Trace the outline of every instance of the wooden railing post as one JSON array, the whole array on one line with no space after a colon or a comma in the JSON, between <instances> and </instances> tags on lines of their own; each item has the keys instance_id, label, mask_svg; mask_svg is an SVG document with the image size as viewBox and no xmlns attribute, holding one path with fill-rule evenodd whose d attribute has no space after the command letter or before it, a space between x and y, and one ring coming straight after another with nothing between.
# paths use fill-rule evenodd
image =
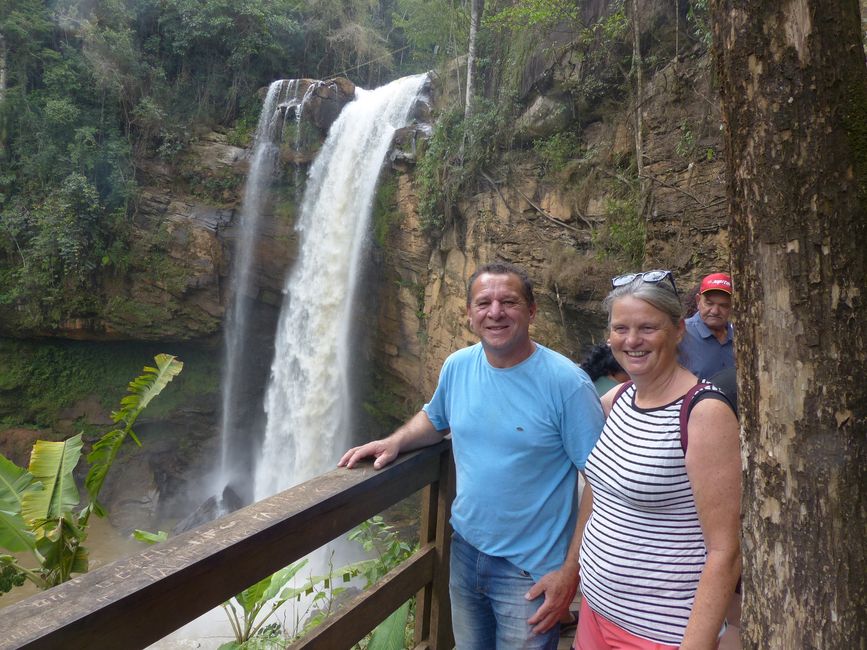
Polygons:
<instances>
[{"instance_id":1,"label":"wooden railing post","mask_svg":"<svg viewBox=\"0 0 867 650\"><path fill-rule=\"evenodd\" d=\"M418 592L416 601L415 650L449 650L454 647L452 632L449 593L449 573L451 528L449 522L450 510L455 490L454 464L451 449L441 454L438 480L424 488L420 526L420 546L433 542L436 549L436 555L433 580Z\"/></svg>"}]
</instances>

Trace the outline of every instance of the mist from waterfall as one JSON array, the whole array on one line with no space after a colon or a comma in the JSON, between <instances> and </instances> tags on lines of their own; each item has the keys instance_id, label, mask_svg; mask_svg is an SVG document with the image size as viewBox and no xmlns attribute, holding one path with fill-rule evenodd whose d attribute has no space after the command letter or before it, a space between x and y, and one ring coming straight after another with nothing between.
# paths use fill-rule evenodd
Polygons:
<instances>
[{"instance_id":1,"label":"mist from waterfall","mask_svg":"<svg viewBox=\"0 0 867 650\"><path fill-rule=\"evenodd\" d=\"M249 436L244 434L249 428L245 414L244 394L239 387L245 376L242 366L247 358L252 336L250 331L251 307L256 297L254 283L255 252L262 214L274 176L285 119L293 106L299 106L300 114L299 79L274 81L269 87L263 104L257 129L254 137L249 170L244 189L238 223L238 237L233 257L232 278L232 295L225 322L223 375L221 379L220 456L213 493L219 498L228 485L240 485L248 479L252 464Z\"/></svg>"},{"instance_id":2,"label":"mist from waterfall","mask_svg":"<svg viewBox=\"0 0 867 650\"><path fill-rule=\"evenodd\" d=\"M369 223L377 181L395 131L405 125L415 99L428 75L417 75L400 79L372 91L356 88L356 99L343 107L310 171L296 227L300 236L299 256L287 277L275 345L275 354L265 400L267 422L263 447L255 472L255 500L261 499L333 468L350 439L349 410L352 398L349 376L353 359L352 340L357 322L354 301L369 239Z\"/></svg>"}]
</instances>

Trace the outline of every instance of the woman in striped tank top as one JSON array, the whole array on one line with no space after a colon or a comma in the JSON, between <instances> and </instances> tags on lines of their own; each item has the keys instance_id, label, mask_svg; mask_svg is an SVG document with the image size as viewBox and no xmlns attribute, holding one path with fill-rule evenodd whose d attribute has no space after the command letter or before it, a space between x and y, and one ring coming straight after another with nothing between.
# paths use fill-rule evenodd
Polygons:
<instances>
[{"instance_id":1,"label":"woman in striped tank top","mask_svg":"<svg viewBox=\"0 0 867 650\"><path fill-rule=\"evenodd\" d=\"M609 342L615 357L632 381L610 391L601 399L607 418L603 432L586 464L587 486L582 497L581 521L585 522L580 554L582 605L576 639L576 650L641 649L709 650L717 647L726 607L740 575L739 516L741 470L737 420L730 406L716 388L705 389L700 396L713 399L686 399L691 408L682 415L687 431L681 431L681 405L699 379L678 363L678 344L685 333L680 303L672 274L666 270L614 277L613 289L604 302L609 318Z\"/></svg>"}]
</instances>

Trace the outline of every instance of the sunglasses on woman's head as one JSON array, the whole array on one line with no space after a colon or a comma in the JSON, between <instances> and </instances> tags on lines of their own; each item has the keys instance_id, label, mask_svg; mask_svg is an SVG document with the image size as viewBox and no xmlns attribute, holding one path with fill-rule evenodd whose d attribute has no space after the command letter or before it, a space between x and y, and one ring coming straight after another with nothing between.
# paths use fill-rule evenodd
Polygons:
<instances>
[{"instance_id":1,"label":"sunglasses on woman's head","mask_svg":"<svg viewBox=\"0 0 867 650\"><path fill-rule=\"evenodd\" d=\"M627 285L639 278L644 282L657 284L662 282L667 279L671 288L676 296L679 296L675 283L673 275L670 270L652 270L647 272L631 273L622 275L612 278L611 283L614 288Z\"/></svg>"}]
</instances>

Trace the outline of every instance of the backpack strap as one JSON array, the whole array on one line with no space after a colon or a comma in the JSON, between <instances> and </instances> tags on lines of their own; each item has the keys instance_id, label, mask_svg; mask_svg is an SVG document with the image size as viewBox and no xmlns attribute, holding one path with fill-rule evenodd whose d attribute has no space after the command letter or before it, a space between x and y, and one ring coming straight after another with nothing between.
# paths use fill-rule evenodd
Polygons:
<instances>
[{"instance_id":1,"label":"backpack strap","mask_svg":"<svg viewBox=\"0 0 867 650\"><path fill-rule=\"evenodd\" d=\"M626 380L628 381L621 383L612 401L611 407L613 408L614 403L621 397L621 395L634 383L630 380Z\"/></svg>"},{"instance_id":2,"label":"backpack strap","mask_svg":"<svg viewBox=\"0 0 867 650\"><path fill-rule=\"evenodd\" d=\"M695 403L695 399L696 395L708 388L714 386L709 383L700 382L690 388L684 397L680 410L679 421L681 445L684 455L686 454L688 443L688 421L690 413Z\"/></svg>"}]
</instances>

